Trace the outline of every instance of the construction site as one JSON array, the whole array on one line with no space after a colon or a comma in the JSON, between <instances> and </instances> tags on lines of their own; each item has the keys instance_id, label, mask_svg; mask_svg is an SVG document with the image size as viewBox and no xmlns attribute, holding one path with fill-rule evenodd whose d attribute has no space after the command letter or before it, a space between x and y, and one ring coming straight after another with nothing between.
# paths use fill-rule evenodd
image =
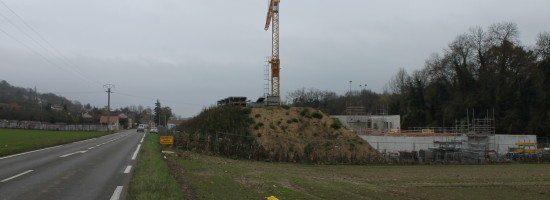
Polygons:
<instances>
[{"instance_id":1,"label":"construction site","mask_svg":"<svg viewBox=\"0 0 550 200\"><path fill-rule=\"evenodd\" d=\"M400 116L383 114L371 115L362 115L357 112L351 112L347 115L330 116L340 120L349 129L357 134L379 152L384 154L388 157L401 162L440 163L475 163L479 164L515 160L527 160L534 161L550 159L550 150L546 143L538 143L536 135L517 135L499 134L495 132L495 119L487 111L479 118L474 112L464 120L456 120L454 127L413 127L408 130L400 130Z\"/></svg>"},{"instance_id":2,"label":"construction site","mask_svg":"<svg viewBox=\"0 0 550 200\"><path fill-rule=\"evenodd\" d=\"M474 110L462 120L456 120L453 127L410 127L404 131L401 126L401 115L389 115L385 109L377 109L375 114L367 113L365 107L359 106L354 106L349 103L346 108L345 115L332 115L331 118L338 119L347 128L369 143L374 149L392 159L402 162L466 163L478 163L499 162L513 160L531 160L550 159L550 145L537 143L537 135L513 135L496 133L494 113L490 115L488 110L481 115L476 115ZM271 56L266 57L266 63L264 73L264 94L255 101L249 100L245 97L239 96L233 96L222 99L217 102L217 106L237 106L257 108L269 106L281 106L280 88L281 82L280 74L281 62L279 55L279 8L280 0L271 0L268 7L266 21L264 28L265 32L271 27L272 40L271 47Z\"/></svg>"}]
</instances>

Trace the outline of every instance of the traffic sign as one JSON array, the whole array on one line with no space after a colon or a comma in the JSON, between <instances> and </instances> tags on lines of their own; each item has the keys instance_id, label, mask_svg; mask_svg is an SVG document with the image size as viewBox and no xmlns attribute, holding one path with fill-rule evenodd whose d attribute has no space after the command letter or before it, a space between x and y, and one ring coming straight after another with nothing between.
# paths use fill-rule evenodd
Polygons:
<instances>
[{"instance_id":1,"label":"traffic sign","mask_svg":"<svg viewBox=\"0 0 550 200\"><path fill-rule=\"evenodd\" d=\"M160 136L160 144L173 144L173 136Z\"/></svg>"}]
</instances>

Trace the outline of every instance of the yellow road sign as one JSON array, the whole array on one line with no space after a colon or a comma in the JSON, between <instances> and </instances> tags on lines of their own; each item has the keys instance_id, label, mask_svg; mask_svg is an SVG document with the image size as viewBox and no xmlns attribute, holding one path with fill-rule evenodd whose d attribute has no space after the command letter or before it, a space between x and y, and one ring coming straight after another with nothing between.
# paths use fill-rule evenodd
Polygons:
<instances>
[{"instance_id":1,"label":"yellow road sign","mask_svg":"<svg viewBox=\"0 0 550 200\"><path fill-rule=\"evenodd\" d=\"M173 136L160 136L160 144L173 144Z\"/></svg>"}]
</instances>

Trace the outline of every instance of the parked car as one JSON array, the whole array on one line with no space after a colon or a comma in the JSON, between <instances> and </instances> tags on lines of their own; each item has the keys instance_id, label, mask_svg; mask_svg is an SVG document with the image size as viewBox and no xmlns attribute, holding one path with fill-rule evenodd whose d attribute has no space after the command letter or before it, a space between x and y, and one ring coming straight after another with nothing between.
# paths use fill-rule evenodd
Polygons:
<instances>
[{"instance_id":1,"label":"parked car","mask_svg":"<svg viewBox=\"0 0 550 200\"><path fill-rule=\"evenodd\" d=\"M144 132L146 128L146 125L144 124L139 124L137 130L137 132Z\"/></svg>"},{"instance_id":2,"label":"parked car","mask_svg":"<svg viewBox=\"0 0 550 200\"><path fill-rule=\"evenodd\" d=\"M152 127L150 130L150 133L153 133L158 134L158 129L156 127Z\"/></svg>"}]
</instances>

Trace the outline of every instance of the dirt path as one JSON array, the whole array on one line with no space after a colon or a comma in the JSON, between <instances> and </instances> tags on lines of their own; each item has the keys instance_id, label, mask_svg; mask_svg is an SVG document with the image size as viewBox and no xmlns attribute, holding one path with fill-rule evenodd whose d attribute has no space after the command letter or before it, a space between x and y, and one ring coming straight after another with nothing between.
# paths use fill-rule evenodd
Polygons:
<instances>
[{"instance_id":1,"label":"dirt path","mask_svg":"<svg viewBox=\"0 0 550 200\"><path fill-rule=\"evenodd\" d=\"M184 195L186 199L191 200L197 200L196 194L195 193L193 189L190 185L185 177L182 169L180 165L175 161L170 159L166 160L166 161L169 167L170 175L175 178L178 183L179 183L181 187L181 191Z\"/></svg>"}]
</instances>

